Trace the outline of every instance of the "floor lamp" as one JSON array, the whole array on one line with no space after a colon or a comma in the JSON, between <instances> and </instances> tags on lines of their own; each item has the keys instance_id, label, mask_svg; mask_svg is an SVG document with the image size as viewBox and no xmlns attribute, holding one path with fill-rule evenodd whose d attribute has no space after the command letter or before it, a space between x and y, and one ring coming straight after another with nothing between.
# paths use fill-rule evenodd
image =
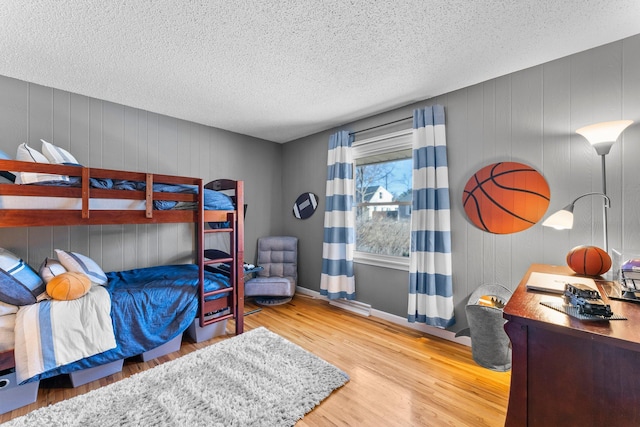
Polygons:
<instances>
[{"instance_id":1,"label":"floor lamp","mask_svg":"<svg viewBox=\"0 0 640 427\"><path fill-rule=\"evenodd\" d=\"M625 129L634 122L630 120L621 120L617 121L603 122L580 128L576 132L584 137L595 149L597 154L601 156L602 174L602 192L593 192L584 194L576 198L568 205L545 220L542 225L558 229L571 229L573 225L573 209L575 202L584 197L589 196L595 196L604 198L603 209L603 219L604 245L603 249L608 253L608 226L607 209L610 208L610 201L606 191L606 164L605 157L624 129Z\"/></svg>"}]
</instances>

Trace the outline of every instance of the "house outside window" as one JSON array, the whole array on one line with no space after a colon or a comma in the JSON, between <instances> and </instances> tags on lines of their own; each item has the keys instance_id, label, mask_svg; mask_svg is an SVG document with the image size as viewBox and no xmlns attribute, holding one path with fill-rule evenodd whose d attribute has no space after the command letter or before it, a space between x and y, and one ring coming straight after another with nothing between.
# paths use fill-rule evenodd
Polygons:
<instances>
[{"instance_id":1,"label":"house outside window","mask_svg":"<svg viewBox=\"0 0 640 427\"><path fill-rule=\"evenodd\" d=\"M410 221L412 194L412 152L411 137L412 129L402 131L354 142L353 149L355 163L356 225L356 250L354 256L355 262L404 270L408 270L409 262L411 227Z\"/></svg>"}]
</instances>

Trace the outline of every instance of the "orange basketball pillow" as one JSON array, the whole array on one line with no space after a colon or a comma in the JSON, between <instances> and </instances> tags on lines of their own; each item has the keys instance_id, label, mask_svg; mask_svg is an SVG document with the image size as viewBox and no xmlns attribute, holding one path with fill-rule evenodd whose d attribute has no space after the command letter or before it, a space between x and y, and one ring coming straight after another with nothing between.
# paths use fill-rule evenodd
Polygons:
<instances>
[{"instance_id":1,"label":"orange basketball pillow","mask_svg":"<svg viewBox=\"0 0 640 427\"><path fill-rule=\"evenodd\" d=\"M612 261L607 252L600 248L595 246L582 245L575 247L568 252L566 259L568 265L572 270L578 274L596 276L603 274L611 268Z\"/></svg>"},{"instance_id":2,"label":"orange basketball pillow","mask_svg":"<svg viewBox=\"0 0 640 427\"><path fill-rule=\"evenodd\" d=\"M80 273L71 272L67 272L54 277L47 285L46 288L47 293L55 300L73 300L83 296L91 289L91 282L88 276Z\"/></svg>"},{"instance_id":3,"label":"orange basketball pillow","mask_svg":"<svg viewBox=\"0 0 640 427\"><path fill-rule=\"evenodd\" d=\"M470 221L476 226L482 230L497 234L507 234L522 231L536 224L542 217L548 208L550 197L549 187L544 177L535 169L525 164L514 162L502 162L489 165L478 170L467 182L462 197L463 207Z\"/></svg>"}]
</instances>

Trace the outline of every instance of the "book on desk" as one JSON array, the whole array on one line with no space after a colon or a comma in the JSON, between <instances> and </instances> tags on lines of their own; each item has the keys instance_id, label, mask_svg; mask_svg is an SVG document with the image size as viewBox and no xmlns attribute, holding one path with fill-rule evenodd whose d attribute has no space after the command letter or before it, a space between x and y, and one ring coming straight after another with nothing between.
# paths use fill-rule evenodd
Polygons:
<instances>
[{"instance_id":1,"label":"book on desk","mask_svg":"<svg viewBox=\"0 0 640 427\"><path fill-rule=\"evenodd\" d=\"M526 288L532 290L541 291L559 294L564 294L565 283L581 283L593 288L594 290L598 290L594 279L590 278L575 276L571 276L556 274L537 272L534 271L530 273L529 277L526 283Z\"/></svg>"}]
</instances>

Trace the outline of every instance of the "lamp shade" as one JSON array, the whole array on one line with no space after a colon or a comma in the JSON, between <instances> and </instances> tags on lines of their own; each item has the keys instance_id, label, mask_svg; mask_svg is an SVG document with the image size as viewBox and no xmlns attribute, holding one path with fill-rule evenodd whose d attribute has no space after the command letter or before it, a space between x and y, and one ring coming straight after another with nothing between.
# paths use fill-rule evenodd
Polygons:
<instances>
[{"instance_id":1,"label":"lamp shade","mask_svg":"<svg viewBox=\"0 0 640 427\"><path fill-rule=\"evenodd\" d=\"M610 199L606 194L597 192L592 192L590 193L586 193L579 196L568 205L551 215L544 221L542 225L559 230L571 229L573 226L573 222L574 218L573 213L574 207L576 202L581 199L588 196L595 196L604 198L603 211L606 212L606 209L610 208ZM605 215L603 228L604 238L604 252L608 252L608 230L607 221Z\"/></svg>"},{"instance_id":2,"label":"lamp shade","mask_svg":"<svg viewBox=\"0 0 640 427\"><path fill-rule=\"evenodd\" d=\"M634 122L631 120L618 120L598 123L577 129L576 132L588 140L590 144L594 146L598 154L602 155L606 155L624 129L625 129Z\"/></svg>"},{"instance_id":3,"label":"lamp shade","mask_svg":"<svg viewBox=\"0 0 640 427\"><path fill-rule=\"evenodd\" d=\"M553 228L559 230L571 229L573 226L574 217L573 212L573 205L570 205L556 212L545 220L542 225Z\"/></svg>"}]
</instances>

